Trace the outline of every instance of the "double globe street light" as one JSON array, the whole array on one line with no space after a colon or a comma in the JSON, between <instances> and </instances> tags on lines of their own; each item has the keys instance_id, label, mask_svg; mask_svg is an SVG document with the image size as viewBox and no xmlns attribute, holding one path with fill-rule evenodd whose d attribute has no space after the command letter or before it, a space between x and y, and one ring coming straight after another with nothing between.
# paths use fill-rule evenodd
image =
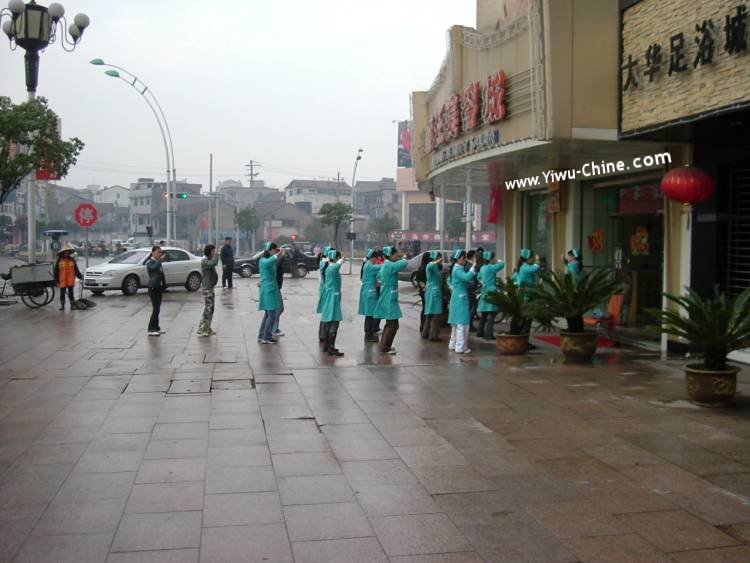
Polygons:
<instances>
[{"instance_id":1,"label":"double globe street light","mask_svg":"<svg viewBox=\"0 0 750 563\"><path fill-rule=\"evenodd\" d=\"M39 52L60 38L60 43L65 51L73 51L81 39L83 33L90 23L89 17L82 13L77 14L69 25L65 17L65 9L60 3L52 3L47 7L38 4L33 0L27 3L22 0L11 0L6 8L0 10L0 22L2 22L2 30L9 39L11 51L19 47L25 50L25 76L29 102L35 100L38 83L39 65ZM36 196L34 179L28 179L27 187L28 258L29 263L36 263Z\"/></svg>"},{"instance_id":2,"label":"double globe street light","mask_svg":"<svg viewBox=\"0 0 750 563\"><path fill-rule=\"evenodd\" d=\"M176 209L176 172L173 145L170 129L163 110L152 90L134 74L122 67L106 62L100 58L96 58L90 61L91 65L108 67L104 74L111 77L120 79L138 92L147 104L156 119L162 138L166 159L167 192L166 205L167 209L166 232L166 238L167 244L172 244L173 238L176 239L176 219L175 215Z\"/></svg>"}]
</instances>

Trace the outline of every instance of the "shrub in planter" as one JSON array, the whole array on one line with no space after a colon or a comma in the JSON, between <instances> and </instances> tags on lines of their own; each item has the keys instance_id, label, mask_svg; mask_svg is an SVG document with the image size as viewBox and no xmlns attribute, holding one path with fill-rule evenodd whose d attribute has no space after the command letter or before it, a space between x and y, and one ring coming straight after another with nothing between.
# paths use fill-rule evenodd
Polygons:
<instances>
[{"instance_id":1,"label":"shrub in planter","mask_svg":"<svg viewBox=\"0 0 750 563\"><path fill-rule=\"evenodd\" d=\"M562 353L570 360L590 360L596 350L596 332L585 332L583 317L586 312L608 301L612 296L622 290L621 284L613 278L610 270L596 270L583 272L576 283L570 273L542 273L542 284L531 289L531 302L536 315L543 316L561 317L566 320L567 330L560 331Z\"/></svg>"},{"instance_id":2,"label":"shrub in planter","mask_svg":"<svg viewBox=\"0 0 750 563\"><path fill-rule=\"evenodd\" d=\"M487 295L487 301L498 307L498 315L501 322L506 321L510 323L508 334L501 334L497 336L497 348L503 355L516 355L523 354L528 348L529 333L525 331L527 320L536 320L544 326L549 326L552 319L547 315L543 317L531 305L529 298L529 289L517 286L509 277L505 281L499 280L497 284L498 290Z\"/></svg>"},{"instance_id":3,"label":"shrub in planter","mask_svg":"<svg viewBox=\"0 0 750 563\"><path fill-rule=\"evenodd\" d=\"M736 378L739 368L728 363L726 358L730 352L750 346L750 287L733 299L715 287L713 298L703 298L695 290L687 289L686 295L681 296L665 293L667 299L678 306L677 310L652 310L651 314L661 322L661 332L684 339L703 353L703 362L685 366L688 393L694 402L706 406L717 406L730 402L736 391Z\"/></svg>"}]
</instances>

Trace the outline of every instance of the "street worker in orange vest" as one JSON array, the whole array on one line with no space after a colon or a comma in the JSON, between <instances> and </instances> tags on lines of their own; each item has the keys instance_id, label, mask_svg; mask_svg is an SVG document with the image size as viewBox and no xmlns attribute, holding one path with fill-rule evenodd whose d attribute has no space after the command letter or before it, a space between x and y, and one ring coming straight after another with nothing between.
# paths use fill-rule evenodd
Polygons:
<instances>
[{"instance_id":1,"label":"street worker in orange vest","mask_svg":"<svg viewBox=\"0 0 750 563\"><path fill-rule=\"evenodd\" d=\"M76 261L73 257L76 249L67 242L64 247L58 252L58 257L54 265L53 270L54 278L60 289L60 300L61 304L60 309L62 312L65 308L65 298L66 290L70 300L72 309L75 301L74 294L74 288L76 284L76 278L83 280L83 276L80 271Z\"/></svg>"}]
</instances>

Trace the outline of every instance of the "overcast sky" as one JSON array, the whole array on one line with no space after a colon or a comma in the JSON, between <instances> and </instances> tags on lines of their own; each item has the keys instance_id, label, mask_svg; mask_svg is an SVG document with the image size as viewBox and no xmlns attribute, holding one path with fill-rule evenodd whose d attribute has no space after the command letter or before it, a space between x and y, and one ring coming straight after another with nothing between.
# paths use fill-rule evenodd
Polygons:
<instances>
[{"instance_id":1,"label":"overcast sky","mask_svg":"<svg viewBox=\"0 0 750 563\"><path fill-rule=\"evenodd\" d=\"M231 178L243 180L244 165L252 159L261 162L260 178L281 189L293 178L333 178L339 170L350 183L355 152L361 146L365 151L356 176L361 180L396 176L396 120L409 118L409 92L427 89L435 78L446 51L446 31L452 24L475 26L475 0L380 0L376 2L353 2L349 0L227 0L218 3L193 0L126 1L64 0L68 17L84 11L92 20L75 52L65 53L57 43L41 55L38 95L47 97L63 122L63 137L77 136L86 143L78 164L61 184L82 187L88 184L125 185L143 176L164 180L165 156L155 119L140 96L124 82L103 75L103 68L88 64L95 56L136 73L155 93L166 114L173 135L177 176L208 186L209 152L214 154L214 182ZM20 102L26 98L22 49L11 52L6 45L0 48L0 93Z\"/></svg>"}]
</instances>

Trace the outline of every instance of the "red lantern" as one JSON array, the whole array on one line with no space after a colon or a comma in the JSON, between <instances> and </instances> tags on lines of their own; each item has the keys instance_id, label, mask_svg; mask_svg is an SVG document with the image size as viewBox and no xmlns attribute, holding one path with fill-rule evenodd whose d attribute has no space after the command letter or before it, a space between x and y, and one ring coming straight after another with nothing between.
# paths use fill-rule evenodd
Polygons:
<instances>
[{"instance_id":1,"label":"red lantern","mask_svg":"<svg viewBox=\"0 0 750 563\"><path fill-rule=\"evenodd\" d=\"M686 204L690 204L703 202L707 200L712 196L716 189L716 183L714 179L703 170L688 166L671 169L663 178L661 182L661 188L665 195L671 200Z\"/></svg>"}]
</instances>

